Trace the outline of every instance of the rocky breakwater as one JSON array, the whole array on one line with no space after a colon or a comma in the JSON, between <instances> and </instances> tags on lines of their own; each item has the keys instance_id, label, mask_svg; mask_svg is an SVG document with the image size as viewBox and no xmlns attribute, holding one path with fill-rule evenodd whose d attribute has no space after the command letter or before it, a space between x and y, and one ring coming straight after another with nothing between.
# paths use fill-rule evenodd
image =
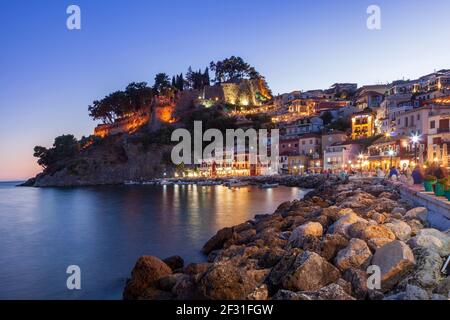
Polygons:
<instances>
[{"instance_id":1,"label":"rocky breakwater","mask_svg":"<svg viewBox=\"0 0 450 320\"><path fill-rule=\"evenodd\" d=\"M124 299L182 299L317 300L392 299L399 300L422 299L449 299L450 281L441 271L446 258L450 253L450 233L427 228L427 208L412 208L401 200L397 188L376 182L361 181L342 184L330 184L308 194L304 199L281 204L272 215L258 215L253 219L236 226L222 229L204 245L203 251L207 256L207 262L185 265L180 257L173 257L163 260L150 256L140 257L124 290ZM379 288L374 288L369 266L379 266L381 284Z\"/></svg>"}]
</instances>

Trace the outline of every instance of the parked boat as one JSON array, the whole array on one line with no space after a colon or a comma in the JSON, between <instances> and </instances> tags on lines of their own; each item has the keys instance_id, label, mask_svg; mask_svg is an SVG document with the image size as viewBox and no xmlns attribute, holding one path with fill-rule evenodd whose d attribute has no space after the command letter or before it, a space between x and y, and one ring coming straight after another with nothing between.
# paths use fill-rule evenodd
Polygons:
<instances>
[{"instance_id":1,"label":"parked boat","mask_svg":"<svg viewBox=\"0 0 450 320\"><path fill-rule=\"evenodd\" d=\"M210 180L206 180L204 181L199 181L197 184L200 186L212 186L219 185L222 183L219 181Z\"/></svg>"},{"instance_id":2,"label":"parked boat","mask_svg":"<svg viewBox=\"0 0 450 320\"><path fill-rule=\"evenodd\" d=\"M276 188L280 185L277 183L265 183L261 185L260 184L260 188L264 189L275 188Z\"/></svg>"},{"instance_id":3,"label":"parked boat","mask_svg":"<svg viewBox=\"0 0 450 320\"><path fill-rule=\"evenodd\" d=\"M248 182L242 181L235 179L230 179L232 180L228 180L224 185L230 188L237 188L247 186L250 184Z\"/></svg>"},{"instance_id":4,"label":"parked boat","mask_svg":"<svg viewBox=\"0 0 450 320\"><path fill-rule=\"evenodd\" d=\"M170 181L163 179L164 180L160 180L159 183L161 185L170 185L175 184L171 181Z\"/></svg>"}]
</instances>

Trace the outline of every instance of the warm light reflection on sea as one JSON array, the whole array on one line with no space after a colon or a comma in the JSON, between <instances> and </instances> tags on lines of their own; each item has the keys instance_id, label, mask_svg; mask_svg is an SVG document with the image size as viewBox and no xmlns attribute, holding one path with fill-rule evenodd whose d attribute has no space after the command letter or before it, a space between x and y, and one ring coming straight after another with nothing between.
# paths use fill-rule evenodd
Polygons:
<instances>
[{"instance_id":1,"label":"warm light reflection on sea","mask_svg":"<svg viewBox=\"0 0 450 320\"><path fill-rule=\"evenodd\" d=\"M252 218L255 214L272 213L281 202L303 197L304 193L301 189L281 187L273 189L259 189L255 186L231 190L222 186L177 185L173 186L126 186L58 189L15 188L13 184L0 183L0 299L59 299L119 299L125 281L138 257L145 254L163 257L179 254L188 262L205 260L200 250L204 243L221 228L238 224ZM82 271L82 291L68 291L66 287L66 267L74 264L80 266Z\"/></svg>"}]
</instances>

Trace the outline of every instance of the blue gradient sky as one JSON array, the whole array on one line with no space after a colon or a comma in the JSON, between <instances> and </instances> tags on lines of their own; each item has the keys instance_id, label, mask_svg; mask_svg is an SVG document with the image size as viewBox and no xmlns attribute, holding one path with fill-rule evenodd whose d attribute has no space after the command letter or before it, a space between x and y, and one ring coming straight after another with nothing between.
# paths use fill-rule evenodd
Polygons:
<instances>
[{"instance_id":1,"label":"blue gradient sky","mask_svg":"<svg viewBox=\"0 0 450 320\"><path fill-rule=\"evenodd\" d=\"M323 88L340 81L356 82L361 85L389 81L400 78L413 78L437 69L450 67L450 44L448 32L450 28L450 1L392 0L327 1L239 0L216 1L210 0L174 0L170 1L134 0L40 0L0 0L0 149L0 180L24 179L40 171L31 152L35 145L50 146L55 136L69 132L79 137L90 134L96 124L88 117L87 108L91 101L134 81L151 81L157 72L173 73L186 71L187 67L204 68L210 61L224 58L231 55L240 55L265 75L275 94L298 89ZM70 31L66 29L66 7L71 4L80 5L82 12L82 31ZM366 27L366 7L371 4L378 4L382 11L382 31L369 31Z\"/></svg>"}]
</instances>

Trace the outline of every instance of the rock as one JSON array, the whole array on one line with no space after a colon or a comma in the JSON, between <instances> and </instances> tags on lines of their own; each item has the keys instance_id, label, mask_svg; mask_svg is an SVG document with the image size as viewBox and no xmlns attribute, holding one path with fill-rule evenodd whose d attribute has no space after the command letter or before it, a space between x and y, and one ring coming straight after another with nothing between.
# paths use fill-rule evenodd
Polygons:
<instances>
[{"instance_id":1,"label":"rock","mask_svg":"<svg viewBox=\"0 0 450 320\"><path fill-rule=\"evenodd\" d=\"M339 251L335 259L335 265L341 270L352 268L364 268L368 266L372 257L372 254L370 250L365 241L361 240L362 239L352 238L349 244L346 248Z\"/></svg>"},{"instance_id":2,"label":"rock","mask_svg":"<svg viewBox=\"0 0 450 320\"><path fill-rule=\"evenodd\" d=\"M405 292L401 292L399 293L395 293L397 294L390 295L384 298L383 300L405 300L406 294Z\"/></svg>"},{"instance_id":3,"label":"rock","mask_svg":"<svg viewBox=\"0 0 450 320\"><path fill-rule=\"evenodd\" d=\"M368 290L367 297L368 300L383 300L384 298L384 294L376 290Z\"/></svg>"},{"instance_id":4,"label":"rock","mask_svg":"<svg viewBox=\"0 0 450 320\"><path fill-rule=\"evenodd\" d=\"M434 291L436 293L447 297L447 299L450 299L450 276L448 276L443 280L441 281Z\"/></svg>"},{"instance_id":5,"label":"rock","mask_svg":"<svg viewBox=\"0 0 450 320\"><path fill-rule=\"evenodd\" d=\"M391 230L395 235L395 237L399 240L404 241L408 240L411 236L412 231L410 226L406 223L402 221L395 219L393 220L392 220L388 223L384 224L384 226Z\"/></svg>"},{"instance_id":6,"label":"rock","mask_svg":"<svg viewBox=\"0 0 450 320\"><path fill-rule=\"evenodd\" d=\"M268 286L270 294L274 294L278 290L281 288L281 283L283 278L292 266L297 257L301 250L297 248L293 248L283 256L280 260L271 270L265 281Z\"/></svg>"},{"instance_id":7,"label":"rock","mask_svg":"<svg viewBox=\"0 0 450 320\"><path fill-rule=\"evenodd\" d=\"M438 253L442 258L450 254L450 242L446 242L430 234L422 233L424 229L419 232L419 234L412 238L408 241L408 245L412 248L421 247L427 248Z\"/></svg>"},{"instance_id":8,"label":"rock","mask_svg":"<svg viewBox=\"0 0 450 320\"><path fill-rule=\"evenodd\" d=\"M374 252L378 249L391 242L395 240L391 239L385 238L372 238L367 241L367 243L370 249Z\"/></svg>"},{"instance_id":9,"label":"rock","mask_svg":"<svg viewBox=\"0 0 450 320\"><path fill-rule=\"evenodd\" d=\"M172 270L162 261L156 257L152 256L141 256L138 260L134 268L133 268L130 281L128 281L124 290L123 296L124 300L137 299L142 296L146 289L150 287L155 287L159 279L165 276L172 274Z\"/></svg>"},{"instance_id":10,"label":"rock","mask_svg":"<svg viewBox=\"0 0 450 320\"><path fill-rule=\"evenodd\" d=\"M208 268L213 264L211 263L190 263L184 270L184 271L186 274L193 275L206 272Z\"/></svg>"},{"instance_id":11,"label":"rock","mask_svg":"<svg viewBox=\"0 0 450 320\"><path fill-rule=\"evenodd\" d=\"M373 211L371 215L369 217L375 221L375 222L379 224L383 224L386 220L387 218L385 214L379 213L375 211Z\"/></svg>"},{"instance_id":12,"label":"rock","mask_svg":"<svg viewBox=\"0 0 450 320\"><path fill-rule=\"evenodd\" d=\"M339 212L340 209L338 207L334 206L329 206L331 207L325 208L322 211L322 215L328 217L333 221L337 221L340 217Z\"/></svg>"},{"instance_id":13,"label":"rock","mask_svg":"<svg viewBox=\"0 0 450 320\"><path fill-rule=\"evenodd\" d=\"M334 283L323 287L317 291L313 292L301 292L302 295L305 296L309 297L311 299L303 299L306 300L355 300L355 298L354 298L347 293L340 285Z\"/></svg>"},{"instance_id":14,"label":"rock","mask_svg":"<svg viewBox=\"0 0 450 320\"><path fill-rule=\"evenodd\" d=\"M303 300L300 295L295 292L288 290L280 289L282 290L278 290L276 294L272 297L272 300Z\"/></svg>"},{"instance_id":15,"label":"rock","mask_svg":"<svg viewBox=\"0 0 450 320\"><path fill-rule=\"evenodd\" d=\"M173 296L171 292L169 292L157 289L153 287L149 287L143 292L141 296L138 297L139 300L173 300Z\"/></svg>"},{"instance_id":16,"label":"rock","mask_svg":"<svg viewBox=\"0 0 450 320\"><path fill-rule=\"evenodd\" d=\"M267 300L269 296L268 293L268 289L266 284L262 284L262 285L258 287L252 292L247 296L247 300Z\"/></svg>"},{"instance_id":17,"label":"rock","mask_svg":"<svg viewBox=\"0 0 450 320\"><path fill-rule=\"evenodd\" d=\"M438 285L442 278L441 273L441 269L443 264L443 260L438 253L429 249L421 247L413 248L413 253L415 257L416 261L416 266L413 277L417 283L421 286L425 288L432 288Z\"/></svg>"},{"instance_id":18,"label":"rock","mask_svg":"<svg viewBox=\"0 0 450 320\"><path fill-rule=\"evenodd\" d=\"M323 233L323 228L321 224L317 222L309 222L305 224L300 226L293 230L293 231L289 239L290 244L291 243L297 243L302 240L305 236L308 236L321 237Z\"/></svg>"},{"instance_id":19,"label":"rock","mask_svg":"<svg viewBox=\"0 0 450 320\"><path fill-rule=\"evenodd\" d=\"M344 289L345 292L350 295L352 294L352 287L351 283L347 281L342 278L339 278L335 283Z\"/></svg>"},{"instance_id":20,"label":"rock","mask_svg":"<svg viewBox=\"0 0 450 320\"><path fill-rule=\"evenodd\" d=\"M391 230L386 227L382 225L368 225L364 230L362 234L362 239L366 241L367 241L374 238L384 238L392 240L395 240L395 235Z\"/></svg>"},{"instance_id":21,"label":"rock","mask_svg":"<svg viewBox=\"0 0 450 320\"><path fill-rule=\"evenodd\" d=\"M448 296L437 294L432 294L431 299L432 300L444 300L442 301L450 300L450 297Z\"/></svg>"},{"instance_id":22,"label":"rock","mask_svg":"<svg viewBox=\"0 0 450 320\"><path fill-rule=\"evenodd\" d=\"M207 242L203 247L202 249L203 253L208 254L212 251L214 250L221 249L224 243L228 240L233 236L233 229L231 228L224 228L220 230L219 230L216 235L215 235L209 240Z\"/></svg>"},{"instance_id":23,"label":"rock","mask_svg":"<svg viewBox=\"0 0 450 320\"><path fill-rule=\"evenodd\" d=\"M352 268L348 268L350 269L345 270L343 274L343 278L351 284L352 291L355 297L362 300L365 299L368 293L367 282L367 272L360 269Z\"/></svg>"},{"instance_id":24,"label":"rock","mask_svg":"<svg viewBox=\"0 0 450 320\"><path fill-rule=\"evenodd\" d=\"M339 251L347 246L349 242L345 237L339 234L326 234L321 244L321 254L326 260L330 261L334 259L338 251Z\"/></svg>"},{"instance_id":25,"label":"rock","mask_svg":"<svg viewBox=\"0 0 450 320\"><path fill-rule=\"evenodd\" d=\"M282 285L284 289L295 291L314 291L335 281L340 277L339 271L332 265L319 255L313 252L305 251L297 256L292 265L282 279Z\"/></svg>"},{"instance_id":26,"label":"rock","mask_svg":"<svg viewBox=\"0 0 450 320\"><path fill-rule=\"evenodd\" d=\"M371 265L375 265L379 267L381 271L381 286L383 291L389 290L401 280L408 272L412 270L415 264L414 256L410 248L403 242L396 240L383 246L376 251L372 260Z\"/></svg>"},{"instance_id":27,"label":"rock","mask_svg":"<svg viewBox=\"0 0 450 320\"><path fill-rule=\"evenodd\" d=\"M158 280L158 284L157 287L162 290L165 291L172 291L172 290L175 285L180 279L184 275L181 273L174 273L176 274L171 274L163 277Z\"/></svg>"},{"instance_id":28,"label":"rock","mask_svg":"<svg viewBox=\"0 0 450 320\"><path fill-rule=\"evenodd\" d=\"M393 209L391 213L392 214L399 214L403 216L407 212L406 209L405 209L401 207L397 207Z\"/></svg>"},{"instance_id":29,"label":"rock","mask_svg":"<svg viewBox=\"0 0 450 320\"><path fill-rule=\"evenodd\" d=\"M348 236L351 238L362 238L363 236L364 230L368 227L368 223L367 222L359 221L357 222L352 224L348 227L347 232Z\"/></svg>"},{"instance_id":30,"label":"rock","mask_svg":"<svg viewBox=\"0 0 450 320\"><path fill-rule=\"evenodd\" d=\"M428 300L429 298L427 291L417 286L408 284L406 287L405 296L404 295L404 300Z\"/></svg>"},{"instance_id":31,"label":"rock","mask_svg":"<svg viewBox=\"0 0 450 320\"><path fill-rule=\"evenodd\" d=\"M214 263L200 280L198 287L203 296L208 299L217 300L241 300L246 298L250 294L260 285L267 274L269 270L249 270L234 265L233 261L223 261Z\"/></svg>"},{"instance_id":32,"label":"rock","mask_svg":"<svg viewBox=\"0 0 450 320\"><path fill-rule=\"evenodd\" d=\"M285 213L290 210L291 205L292 205L290 201L286 201L288 202L284 202L279 205L274 213L281 214Z\"/></svg>"},{"instance_id":33,"label":"rock","mask_svg":"<svg viewBox=\"0 0 450 320\"><path fill-rule=\"evenodd\" d=\"M343 216L333 224L330 228L334 234L340 234L344 236L348 237L348 235L347 231L350 226L351 225L359 221L366 222L366 220L362 218L360 218L356 213L355 215L354 211Z\"/></svg>"},{"instance_id":34,"label":"rock","mask_svg":"<svg viewBox=\"0 0 450 320\"><path fill-rule=\"evenodd\" d=\"M417 207L415 208L410 210L406 212L405 216L404 214L405 219L415 219L419 220L422 224L426 224L427 221L428 211L425 207Z\"/></svg>"},{"instance_id":35,"label":"rock","mask_svg":"<svg viewBox=\"0 0 450 320\"><path fill-rule=\"evenodd\" d=\"M424 228L423 224L418 220L416 219L409 219L411 220L406 220L406 223L410 226L411 230L411 236L416 236L420 231L420 230Z\"/></svg>"},{"instance_id":36,"label":"rock","mask_svg":"<svg viewBox=\"0 0 450 320\"><path fill-rule=\"evenodd\" d=\"M184 261L180 256L176 255L167 258L163 260L164 263L170 267L172 271L179 269L182 269L184 266Z\"/></svg>"},{"instance_id":37,"label":"rock","mask_svg":"<svg viewBox=\"0 0 450 320\"><path fill-rule=\"evenodd\" d=\"M176 298L178 300L191 300L206 299L199 291L193 276L183 274L178 280L172 289L172 293Z\"/></svg>"},{"instance_id":38,"label":"rock","mask_svg":"<svg viewBox=\"0 0 450 320\"><path fill-rule=\"evenodd\" d=\"M390 213L397 207L397 202L390 199L381 197L376 200L373 205L368 209L373 210L374 210L381 213L385 212Z\"/></svg>"},{"instance_id":39,"label":"rock","mask_svg":"<svg viewBox=\"0 0 450 320\"><path fill-rule=\"evenodd\" d=\"M263 269L267 268L271 268L277 264L282 258L286 253L286 251L280 248L276 247L277 248L269 248L258 260L258 266Z\"/></svg>"}]
</instances>

